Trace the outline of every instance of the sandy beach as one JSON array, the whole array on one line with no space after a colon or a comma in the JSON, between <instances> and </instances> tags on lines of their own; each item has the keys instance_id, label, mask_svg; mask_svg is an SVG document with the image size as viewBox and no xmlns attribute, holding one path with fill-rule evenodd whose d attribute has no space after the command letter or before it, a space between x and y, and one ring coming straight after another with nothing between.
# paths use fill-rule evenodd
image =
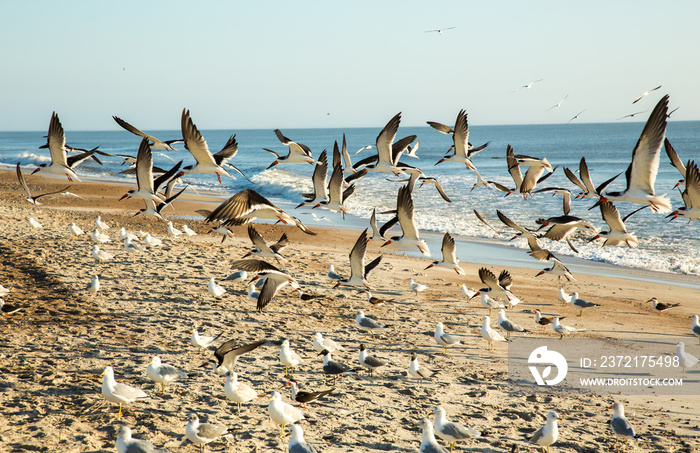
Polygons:
<instances>
[{"instance_id":1,"label":"sandy beach","mask_svg":"<svg viewBox=\"0 0 700 453\"><path fill-rule=\"evenodd\" d=\"M422 433L413 424L441 403L450 419L481 431L483 438L458 442L455 451L504 452L517 445L525 452L527 435L542 427L548 411L558 411L560 436L551 451L594 452L608 450L615 440L609 426L613 401L624 402L627 415L640 437L632 451L657 452L691 452L700 449L700 396L630 396L512 391L507 379L507 343L497 343L491 352L480 334L481 317L488 314L476 298L469 301L461 295L460 284L479 289L478 264L463 263L466 277L444 269L423 270L431 260L404 256L370 241L367 258L385 257L369 279L375 296L393 300L381 306L370 305L356 289L336 288L326 274L331 263L341 275L349 275L348 255L358 232L310 227L319 233L314 237L286 225L256 224L256 229L270 242L287 232L291 245L282 253L288 260L277 265L297 279L305 292L325 296L317 302L305 304L287 287L260 313L248 298L245 286L222 283L228 291L218 300L206 291L209 276L220 282L234 270L229 263L252 249L244 226L232 228L236 237L225 241L206 232L212 227L197 219L196 209L211 209L213 199L186 194L165 212L178 228L184 223L199 234L192 237L168 238L165 222L133 214L144 206L140 200L117 201L129 187L91 182L75 182L70 191L84 198L61 196L36 207L28 203L13 171L1 171L0 176L0 284L10 289L5 302L26 307L5 320L0 345L0 451L115 452L114 431L123 424L132 428L133 436L173 451L197 451L185 436L186 415L193 412L202 420L234 427L235 437L208 444L207 452L286 451L288 438L281 438L266 409L272 392L279 391L287 403L291 401L277 344L286 338L305 361L293 374L302 390L328 389L312 339L316 331L346 347L332 358L356 367L361 342L371 353L390 361L371 378L364 372L339 378L333 394L307 405L302 425L306 440L325 452L379 451L418 451ZM587 330L576 336L617 339L647 339L668 342L671 354L678 340L685 341L689 352L700 357L700 346L690 330L690 316L700 312L700 290L636 280L581 274L563 287L601 305L577 317L578 309L557 301L558 279L547 275L535 278L533 269L508 268L514 279L513 291L523 302L507 312L510 319L533 331L530 335L557 338L552 329L539 333L531 310L568 317L565 324ZM216 345L235 338L242 344L264 339L272 342L241 357L238 363L239 378L266 396L245 404L240 414L224 394L222 377L199 365L214 353L197 351L188 341L194 327L207 336L223 333ZM126 406L123 418L101 395L102 371L107 364L114 368L116 380L145 390L151 398ZM145 374L153 356L190 373L190 378L166 385L165 395ZM131 257L117 234L121 226L134 233L140 229L162 239L163 245ZM91 257L93 221L98 213L109 226L111 241L99 246L115 258L101 263ZM392 326L378 340L364 339L354 320L357 309ZM420 384L406 376L411 352L416 351L422 364L440 373ZM464 344L449 348L446 357L432 338L437 320ZM67 181L35 175L28 182L37 194L65 187ZM646 301L652 297L681 305L659 316ZM93 298L85 289L93 275L99 275L102 288ZM409 276L430 287L418 295L408 289ZM86 234L73 238L67 229L74 221ZM44 226L34 231L26 222L30 215ZM488 266L496 275L502 269Z\"/></svg>"}]
</instances>

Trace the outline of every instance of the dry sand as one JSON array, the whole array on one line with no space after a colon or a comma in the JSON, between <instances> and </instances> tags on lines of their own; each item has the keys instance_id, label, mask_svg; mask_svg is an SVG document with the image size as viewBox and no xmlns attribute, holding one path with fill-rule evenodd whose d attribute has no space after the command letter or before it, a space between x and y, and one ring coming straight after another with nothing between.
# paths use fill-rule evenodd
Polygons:
<instances>
[{"instance_id":1,"label":"dry sand","mask_svg":"<svg viewBox=\"0 0 700 453\"><path fill-rule=\"evenodd\" d=\"M371 353L391 361L371 379L364 373L340 378L334 394L306 406L305 437L321 451L417 451L422 435L412 424L441 403L450 419L481 430L485 439L457 443L456 451L503 452L543 425L548 410L559 412L560 436L552 451L594 452L608 449L613 441L609 426L612 402L621 400L640 437L635 451L696 452L700 443L700 396L675 397L548 394L511 390L507 381L507 345L499 342L491 353L480 335L480 317L487 314L476 299L468 301L461 297L459 283L479 289L478 265L465 264L466 278L444 269L423 270L429 261L388 253L370 279L376 296L395 300L376 308L353 289L334 290L326 274L329 263L345 276L350 272L347 256L358 233L321 228L315 237L286 226L258 225L258 229L269 241L286 232L291 240L281 267L297 278L306 292L328 296L319 303L305 305L286 287L262 313L247 298L244 286L226 285L229 291L218 301L205 290L210 275L219 281L233 271L228 261L242 256L251 248L244 227L234 229L237 238L221 243L220 238L205 234L210 227L201 221L184 221L200 235L190 238L168 239L164 222L133 215L143 204L135 200L116 201L126 191L124 186L81 182L70 188L86 200L63 196L36 207L26 202L13 172L0 172L0 283L12 290L5 302L27 307L6 320L0 345L0 451L43 451L84 452L115 451L114 431L122 424L132 427L133 435L174 451L197 451L184 435L187 413L196 412L202 420L236 427L235 439L212 442L207 451L286 451L287 443L266 413L270 393L277 390L290 402L277 345L265 346L239 359L240 379L268 396L244 405L240 417L224 395L222 378L199 364L213 353L196 351L189 343L189 331L196 326L203 335L223 333L221 340L236 338L242 343L265 339L278 342L286 338L306 362L294 373L302 390L326 389L321 363L310 343L315 331L341 342L347 348L333 359L356 366L360 343L364 341ZM690 331L690 315L700 311L700 291L633 280L581 275L565 288L604 306L588 310L579 319L576 308L557 302L558 280L549 276L533 278L534 270L511 268L515 292L524 302L508 312L509 319L535 330L531 309L567 316L567 324L588 329L582 336L609 338L650 338L668 341L670 353L681 338L697 356L700 349ZM119 420L116 408L101 397L101 372L106 365L114 366L116 380L144 389L152 398L128 406ZM167 386L164 396L146 376L146 366L156 354L165 362L191 372L191 378ZM122 225L132 232L142 229L162 239L163 245L133 258L125 252L116 232ZM101 248L115 255L114 260L100 264L90 256L95 214L111 225L112 241ZM364 340L353 319L358 308L392 326L378 341ZM420 384L406 377L410 353L416 351L422 364L440 372L436 377ZM431 336L438 320L464 343L443 355ZM36 193L64 187L66 181L34 175L28 182ZM645 301L652 296L682 305L659 318ZM414 276L431 288L417 296L408 290L405 279ZM176 202L177 215L191 215L205 204ZM84 290L94 274L100 275L102 288L94 299ZM67 229L74 220L87 234L73 239ZM36 232L26 225L31 215L45 226ZM379 244L370 243L368 258L379 255ZM551 329L534 335L555 337ZM172 218L178 228L184 220Z\"/></svg>"}]
</instances>

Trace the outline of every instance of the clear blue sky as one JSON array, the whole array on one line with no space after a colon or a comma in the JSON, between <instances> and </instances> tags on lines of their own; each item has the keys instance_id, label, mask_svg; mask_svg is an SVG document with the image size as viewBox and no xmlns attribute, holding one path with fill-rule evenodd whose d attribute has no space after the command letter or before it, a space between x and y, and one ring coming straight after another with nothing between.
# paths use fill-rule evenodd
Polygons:
<instances>
[{"instance_id":1,"label":"clear blue sky","mask_svg":"<svg viewBox=\"0 0 700 453\"><path fill-rule=\"evenodd\" d=\"M382 126L395 112L404 111L404 125L424 125L426 120L452 123L460 107L468 110L470 124L561 123L587 108L577 122L604 122L651 108L664 93L671 94L671 108L680 107L673 120L700 120L700 33L696 22L700 14L699 1L430 1L205 1L124 1L114 2L90 1L50 1L4 2L0 16L0 130L45 130L55 109L67 130L118 129L110 115L118 115L143 129L179 129L180 110L187 106L201 129ZM660 84L664 87L633 106L631 102L637 95ZM530 89L512 93L518 86L543 78ZM544 111L568 94L568 98L559 109ZM456 27L440 35L425 30Z\"/></svg>"}]
</instances>

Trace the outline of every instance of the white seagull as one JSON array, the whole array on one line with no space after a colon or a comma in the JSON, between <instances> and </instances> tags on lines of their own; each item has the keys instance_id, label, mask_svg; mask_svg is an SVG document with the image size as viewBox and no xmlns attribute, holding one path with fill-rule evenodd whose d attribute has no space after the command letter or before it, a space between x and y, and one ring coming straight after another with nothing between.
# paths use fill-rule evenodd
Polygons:
<instances>
[{"instance_id":1,"label":"white seagull","mask_svg":"<svg viewBox=\"0 0 700 453\"><path fill-rule=\"evenodd\" d=\"M446 354L446 350L447 346L457 345L461 344L460 340L445 332L444 331L443 322L438 322L434 334L434 338L437 344L443 347L443 354Z\"/></svg>"},{"instance_id":2,"label":"white seagull","mask_svg":"<svg viewBox=\"0 0 700 453\"><path fill-rule=\"evenodd\" d=\"M564 335L567 335L572 333L584 331L584 329L578 329L568 326L561 324L558 316L554 316L552 322L552 327L554 331L560 335L560 339L562 339Z\"/></svg>"},{"instance_id":3,"label":"white seagull","mask_svg":"<svg viewBox=\"0 0 700 453\"><path fill-rule=\"evenodd\" d=\"M374 332L381 332L385 330L388 326L381 322L371 318L365 316L364 312L362 310L358 310L355 318L357 326L361 329L366 331L365 335L363 339L367 336L367 332L371 334L373 339L375 339Z\"/></svg>"},{"instance_id":4,"label":"white seagull","mask_svg":"<svg viewBox=\"0 0 700 453\"><path fill-rule=\"evenodd\" d=\"M95 221L94 223L96 228L100 230L105 230L110 229L110 226L103 221L102 222L100 215L96 216Z\"/></svg>"},{"instance_id":5,"label":"white seagull","mask_svg":"<svg viewBox=\"0 0 700 453\"><path fill-rule=\"evenodd\" d=\"M619 402L615 402L613 405L613 415L610 422L613 433L615 437L615 442L611 448L613 450L617 442L618 438L622 438L626 440L626 445L628 445L630 440L634 440L636 437L635 431L625 416L624 411L624 406Z\"/></svg>"},{"instance_id":6,"label":"white seagull","mask_svg":"<svg viewBox=\"0 0 700 453\"><path fill-rule=\"evenodd\" d=\"M505 309L500 309L497 324L498 322L498 326L507 332L506 339L509 339L512 332L529 332L521 326L507 319L505 313Z\"/></svg>"},{"instance_id":7,"label":"white seagull","mask_svg":"<svg viewBox=\"0 0 700 453\"><path fill-rule=\"evenodd\" d=\"M172 382L179 378L188 378L188 373L180 370L168 364L162 363L160 357L154 356L147 368L147 376L155 382L161 384L161 393L164 394L164 384Z\"/></svg>"},{"instance_id":8,"label":"white seagull","mask_svg":"<svg viewBox=\"0 0 700 453\"><path fill-rule=\"evenodd\" d=\"M693 333L697 338L698 336L699 343L700 345L700 324L699 317L696 313L695 315L692 315L692 320L691 329Z\"/></svg>"},{"instance_id":9,"label":"white seagull","mask_svg":"<svg viewBox=\"0 0 700 453\"><path fill-rule=\"evenodd\" d=\"M141 390L115 381L113 368L110 366L106 366L102 374L103 378L102 385L102 394L106 400L112 403L119 404L119 412L117 416L121 418L122 412L122 404L130 403L140 399L148 398L147 394Z\"/></svg>"},{"instance_id":10,"label":"white seagull","mask_svg":"<svg viewBox=\"0 0 700 453\"><path fill-rule=\"evenodd\" d=\"M237 403L238 409L238 413L240 413L241 404L262 396L250 386L244 383L238 381L237 373L229 371L225 374L226 378L224 389L226 396L233 402Z\"/></svg>"},{"instance_id":11,"label":"white seagull","mask_svg":"<svg viewBox=\"0 0 700 453\"><path fill-rule=\"evenodd\" d=\"M633 104L637 103L639 101L644 97L649 95L652 92L661 88L661 85L644 92L635 99L632 103Z\"/></svg>"},{"instance_id":12,"label":"white seagull","mask_svg":"<svg viewBox=\"0 0 700 453\"><path fill-rule=\"evenodd\" d=\"M33 217L29 217L28 221L28 225L36 230L37 229L43 228L43 226L40 222L36 221Z\"/></svg>"},{"instance_id":13,"label":"white seagull","mask_svg":"<svg viewBox=\"0 0 700 453\"><path fill-rule=\"evenodd\" d=\"M110 242L111 240L109 236L103 233L101 233L99 229L95 229L92 234L92 238L94 242L103 243Z\"/></svg>"},{"instance_id":14,"label":"white seagull","mask_svg":"<svg viewBox=\"0 0 700 453\"><path fill-rule=\"evenodd\" d=\"M319 453L317 449L305 441L303 433L303 429L298 425L294 424L290 426L290 430L291 434L288 447L288 453Z\"/></svg>"},{"instance_id":15,"label":"white seagull","mask_svg":"<svg viewBox=\"0 0 700 453\"><path fill-rule=\"evenodd\" d=\"M689 353L685 352L685 346L684 342L680 341L677 344L677 348L675 354L679 361L679 364L683 371L683 375L685 378L686 370L687 368L691 368L698 363L699 359Z\"/></svg>"},{"instance_id":16,"label":"white seagull","mask_svg":"<svg viewBox=\"0 0 700 453\"><path fill-rule=\"evenodd\" d=\"M200 335L197 329L190 330L191 336L190 341L193 346L203 349L207 349L213 342L223 334L222 332L215 336L204 336Z\"/></svg>"},{"instance_id":17,"label":"white seagull","mask_svg":"<svg viewBox=\"0 0 700 453\"><path fill-rule=\"evenodd\" d=\"M122 426L117 429L115 436L117 437L116 444L117 453L168 453L168 451L164 449L155 447L154 445L146 441L132 438L132 432L130 428L126 426Z\"/></svg>"},{"instance_id":18,"label":"white seagull","mask_svg":"<svg viewBox=\"0 0 700 453\"><path fill-rule=\"evenodd\" d=\"M97 292L99 291L101 286L100 284L99 277L95 275L92 280L90 284L87 285L86 290L90 293L92 297L96 296Z\"/></svg>"},{"instance_id":19,"label":"white seagull","mask_svg":"<svg viewBox=\"0 0 700 453\"><path fill-rule=\"evenodd\" d=\"M235 430L222 425L218 425L207 423L200 423L198 416L193 413L188 416L188 422L186 426L186 437L199 448L200 452L204 451L205 445L221 437L232 437L231 433Z\"/></svg>"},{"instance_id":20,"label":"white seagull","mask_svg":"<svg viewBox=\"0 0 700 453\"><path fill-rule=\"evenodd\" d=\"M113 259L114 257L113 255L105 251L101 250L97 244L93 245L92 253L92 257L101 262L107 261Z\"/></svg>"},{"instance_id":21,"label":"white seagull","mask_svg":"<svg viewBox=\"0 0 700 453\"><path fill-rule=\"evenodd\" d=\"M428 288L428 286L414 281L413 278L409 278L408 281L410 290L414 291L417 296L419 292L425 291Z\"/></svg>"},{"instance_id":22,"label":"white seagull","mask_svg":"<svg viewBox=\"0 0 700 453\"><path fill-rule=\"evenodd\" d=\"M312 344L314 349L318 352L322 352L324 349L330 352L333 352L346 349L341 345L333 340L323 337L321 333L317 332L314 336Z\"/></svg>"},{"instance_id":23,"label":"white seagull","mask_svg":"<svg viewBox=\"0 0 700 453\"><path fill-rule=\"evenodd\" d=\"M545 79L542 78L528 83L520 87L513 91L514 92L520 91L522 89L530 89L535 84Z\"/></svg>"},{"instance_id":24,"label":"white seagull","mask_svg":"<svg viewBox=\"0 0 700 453\"><path fill-rule=\"evenodd\" d=\"M529 439L530 443L541 446L544 453L545 449L549 453L549 447L558 440L558 431L557 420L559 417L557 413L551 410L547 415L545 426L536 431Z\"/></svg>"},{"instance_id":25,"label":"white seagull","mask_svg":"<svg viewBox=\"0 0 700 453\"><path fill-rule=\"evenodd\" d=\"M434 423L434 427L435 433L445 441L451 442L449 451L451 452L458 440L462 440L470 438L478 438L482 437L480 432L476 429L458 424L447 419L445 408L438 406L432 411L435 416Z\"/></svg>"},{"instance_id":26,"label":"white seagull","mask_svg":"<svg viewBox=\"0 0 700 453\"><path fill-rule=\"evenodd\" d=\"M75 237L79 236L85 233L84 232L84 231L73 222L72 221L69 225L69 232Z\"/></svg>"},{"instance_id":27,"label":"white seagull","mask_svg":"<svg viewBox=\"0 0 700 453\"><path fill-rule=\"evenodd\" d=\"M481 318L483 322L481 330L481 336L488 341L488 346L487 350L493 350L494 346L493 345L494 342L504 342L508 341L490 326L490 316L485 316Z\"/></svg>"},{"instance_id":28,"label":"white seagull","mask_svg":"<svg viewBox=\"0 0 700 453\"><path fill-rule=\"evenodd\" d=\"M280 361L285 367L285 376L287 377L292 375L294 371L294 368L298 366L304 362L302 358L294 351L290 349L290 344L289 340L285 339L282 343L279 357ZM291 369L291 373L287 372Z\"/></svg>"},{"instance_id":29,"label":"white seagull","mask_svg":"<svg viewBox=\"0 0 700 453\"><path fill-rule=\"evenodd\" d=\"M433 431L433 426L427 418L423 418L417 422L417 426L422 429L422 438L419 450L420 453L447 453L447 450L438 444Z\"/></svg>"},{"instance_id":30,"label":"white seagull","mask_svg":"<svg viewBox=\"0 0 700 453\"><path fill-rule=\"evenodd\" d=\"M280 392L273 392L268 408L268 413L273 422L281 426L280 436L284 435L284 429L286 425L289 425L301 420L305 419L303 412L299 409L289 404L282 401Z\"/></svg>"},{"instance_id":31,"label":"white seagull","mask_svg":"<svg viewBox=\"0 0 700 453\"><path fill-rule=\"evenodd\" d=\"M214 296L214 297L219 298L226 292L226 288L216 283L214 277L210 277L207 287L208 292Z\"/></svg>"}]
</instances>

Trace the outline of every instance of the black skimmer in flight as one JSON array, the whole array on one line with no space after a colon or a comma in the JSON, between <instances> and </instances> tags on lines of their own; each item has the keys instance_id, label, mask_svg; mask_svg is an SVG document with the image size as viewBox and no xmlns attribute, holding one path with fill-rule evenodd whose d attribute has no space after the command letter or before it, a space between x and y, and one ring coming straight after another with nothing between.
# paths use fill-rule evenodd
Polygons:
<instances>
[{"instance_id":1,"label":"black skimmer in flight","mask_svg":"<svg viewBox=\"0 0 700 453\"><path fill-rule=\"evenodd\" d=\"M348 279L338 278L334 287L343 285L352 286L362 286L367 289L371 288L367 279L376 266L381 262L382 257L381 255L365 266L366 251L368 242L367 233L367 228L360 234L349 255L349 259L351 268L351 274ZM329 276L331 275L329 270Z\"/></svg>"},{"instance_id":2,"label":"black skimmer in flight","mask_svg":"<svg viewBox=\"0 0 700 453\"><path fill-rule=\"evenodd\" d=\"M457 116L454 129L441 123L429 121L427 123L436 130L444 134L452 135L453 141L453 145L451 148L454 154L448 154L438 161L435 165L445 161L454 161L464 164L468 169L477 170L472 162L471 157L488 146L489 142L477 147L473 147L469 140L469 130L466 110L462 109Z\"/></svg>"},{"instance_id":3,"label":"black skimmer in flight","mask_svg":"<svg viewBox=\"0 0 700 453\"><path fill-rule=\"evenodd\" d=\"M430 256L430 251L426 242L419 237L419 232L415 224L414 215L414 207L410 190L408 186L403 186L398 190L397 203L397 218L403 232L402 236L392 236L383 246L393 243L398 243L407 247L416 246L420 252L427 256Z\"/></svg>"},{"instance_id":4,"label":"black skimmer in flight","mask_svg":"<svg viewBox=\"0 0 700 453\"><path fill-rule=\"evenodd\" d=\"M603 219L609 227L610 231L601 231L589 240L589 242L599 238L605 238L604 246L615 246L625 243L630 249L638 246L639 242L637 238L634 234L627 231L625 224L628 218L643 209L649 206L643 206L632 212L623 218L621 218L620 214L616 207L611 202L607 202L600 205L601 214Z\"/></svg>"},{"instance_id":5,"label":"black skimmer in flight","mask_svg":"<svg viewBox=\"0 0 700 453\"><path fill-rule=\"evenodd\" d=\"M456 255L456 244L452 236L447 231L443 238L441 250L442 250L443 260L441 261L434 261L424 269L426 270L433 267L442 267L453 270L460 275L465 275L464 270L459 265L459 261Z\"/></svg>"},{"instance_id":6,"label":"black skimmer in flight","mask_svg":"<svg viewBox=\"0 0 700 453\"><path fill-rule=\"evenodd\" d=\"M681 194L685 206L681 207L670 213L667 217L672 217L671 220L681 217L688 218L690 223L695 219L700 219L700 173L697 166L694 161L689 161L687 167L685 181L686 186L684 191Z\"/></svg>"},{"instance_id":7,"label":"black skimmer in flight","mask_svg":"<svg viewBox=\"0 0 700 453\"><path fill-rule=\"evenodd\" d=\"M276 152L266 148L262 148L266 151L274 155L277 158L266 168L268 169L279 164L298 163L307 163L312 165L316 163L312 156L312 153L309 147L303 144L295 142L284 136L279 129L275 129L274 132L282 144L288 146L289 150L288 154L285 156L281 156Z\"/></svg>"},{"instance_id":8,"label":"black skimmer in flight","mask_svg":"<svg viewBox=\"0 0 700 453\"><path fill-rule=\"evenodd\" d=\"M171 146L177 143L181 143L184 141L182 138L173 140L162 141L152 136L145 133L117 116L113 116L114 121L127 131L130 132L147 140L150 148L153 149L161 149L171 151L178 151Z\"/></svg>"},{"instance_id":9,"label":"black skimmer in flight","mask_svg":"<svg viewBox=\"0 0 700 453\"><path fill-rule=\"evenodd\" d=\"M256 309L261 312L271 301L280 289L288 284L295 290L299 290L300 286L296 280L288 274L283 272L274 266L262 260L250 259L245 260L238 260L231 262L231 267L258 274L250 281L261 279L266 279L260 291L257 301Z\"/></svg>"}]
</instances>

